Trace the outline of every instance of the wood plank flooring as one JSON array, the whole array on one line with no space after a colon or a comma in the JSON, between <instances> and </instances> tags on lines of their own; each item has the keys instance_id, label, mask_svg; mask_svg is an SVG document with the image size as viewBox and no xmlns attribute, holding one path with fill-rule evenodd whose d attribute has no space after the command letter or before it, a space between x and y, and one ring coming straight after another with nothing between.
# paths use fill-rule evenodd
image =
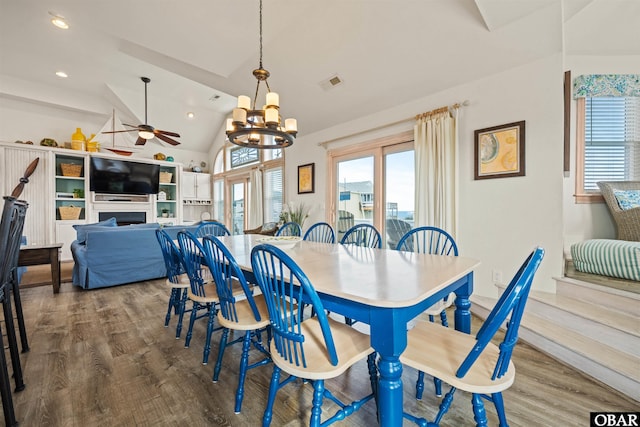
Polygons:
<instances>
[{"instance_id":1,"label":"wood plank flooring","mask_svg":"<svg viewBox=\"0 0 640 427\"><path fill-rule=\"evenodd\" d=\"M211 379L220 332L214 334L209 366L201 365L205 326L204 319L197 321L191 347L183 348L187 322L181 340L175 340L175 318L167 329L163 327L168 293L161 280L103 289L84 291L65 283L59 294L53 295L49 287L23 289L22 296L31 350L21 357L27 389L13 395L17 417L22 426L205 426L260 426L271 372L271 364L249 371L246 384L246 394L241 415L233 412L240 348L236 346L227 350L219 383L213 383ZM589 411L639 411L640 404L587 377L520 342L513 353L517 372L515 384L504 395L507 414L511 426L589 426ZM307 426L313 388L300 382L294 382L280 392L274 410L273 426ZM340 397L358 398L370 392L366 363L360 363L342 377L327 382L327 387ZM418 402L412 397L416 372L407 367L404 374L405 410L433 419L440 400L433 395L431 382L427 381L424 399ZM474 426L469 395L460 392L441 426ZM338 425L371 426L377 423L374 402L368 402L361 410ZM494 407L486 404L490 425L497 425ZM325 402L326 413L332 413L335 407Z\"/></svg>"}]
</instances>

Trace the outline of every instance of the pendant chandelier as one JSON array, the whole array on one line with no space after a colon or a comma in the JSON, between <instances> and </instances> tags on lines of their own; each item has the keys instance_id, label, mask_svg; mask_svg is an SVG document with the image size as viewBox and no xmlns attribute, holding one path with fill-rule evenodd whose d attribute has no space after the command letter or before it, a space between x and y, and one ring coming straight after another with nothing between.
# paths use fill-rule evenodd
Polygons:
<instances>
[{"instance_id":1,"label":"pendant chandelier","mask_svg":"<svg viewBox=\"0 0 640 427\"><path fill-rule=\"evenodd\" d=\"M238 103L232 114L233 119L227 119L226 134L230 142L239 146L261 149L269 149L284 148L292 145L297 134L297 119L287 118L283 124L279 112L279 95L271 91L268 81L270 74L263 66L262 59L262 0L260 0L260 10L259 14L260 52L259 68L252 71L257 83L254 99L252 103L250 97L242 95L238 97ZM256 107L260 86L263 81L266 87L266 102L261 110Z\"/></svg>"}]
</instances>

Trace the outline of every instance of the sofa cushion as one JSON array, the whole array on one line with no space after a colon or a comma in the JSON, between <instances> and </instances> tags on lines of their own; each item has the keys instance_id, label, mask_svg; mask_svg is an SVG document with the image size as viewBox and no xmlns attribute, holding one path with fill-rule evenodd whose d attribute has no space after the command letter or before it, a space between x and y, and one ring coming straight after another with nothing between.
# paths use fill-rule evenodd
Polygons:
<instances>
[{"instance_id":1,"label":"sofa cushion","mask_svg":"<svg viewBox=\"0 0 640 427\"><path fill-rule=\"evenodd\" d=\"M87 224L77 224L72 226L76 230L78 242L82 244L86 241L86 235L87 231L94 230L101 227L117 227L116 217L113 217L106 220L97 223Z\"/></svg>"},{"instance_id":2,"label":"sofa cushion","mask_svg":"<svg viewBox=\"0 0 640 427\"><path fill-rule=\"evenodd\" d=\"M626 210L638 207L640 207L640 190L614 190L614 194L619 205L622 210Z\"/></svg>"},{"instance_id":3,"label":"sofa cushion","mask_svg":"<svg viewBox=\"0 0 640 427\"><path fill-rule=\"evenodd\" d=\"M141 229L148 228L159 228L161 224L157 223L142 223L140 224L132 224L125 226L124 227L124 228L129 229L138 229L143 228Z\"/></svg>"}]
</instances>

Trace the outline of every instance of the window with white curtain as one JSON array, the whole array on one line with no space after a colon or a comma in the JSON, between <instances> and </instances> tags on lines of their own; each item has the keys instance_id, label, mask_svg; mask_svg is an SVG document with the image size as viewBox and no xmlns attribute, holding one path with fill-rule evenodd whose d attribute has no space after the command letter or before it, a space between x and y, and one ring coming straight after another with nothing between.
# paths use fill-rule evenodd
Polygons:
<instances>
[{"instance_id":1,"label":"window with white curtain","mask_svg":"<svg viewBox=\"0 0 640 427\"><path fill-rule=\"evenodd\" d=\"M587 97L578 99L578 122L577 155L578 160L576 178L577 196L584 196L577 201L589 201L590 196L599 196L598 181L617 181L636 180L640 179L640 97Z\"/></svg>"},{"instance_id":2,"label":"window with white curtain","mask_svg":"<svg viewBox=\"0 0 640 427\"><path fill-rule=\"evenodd\" d=\"M282 149L261 150L244 148L229 144L219 150L214 163L214 179L213 198L214 202L213 211L216 218L226 218L225 223L230 221L233 216L232 208L240 205L238 200L233 206L231 195L226 191L232 182L236 183L242 180L249 180L250 170L260 168L263 172L263 222L277 222L284 202L283 198L284 192L284 154ZM245 209L242 215L249 215L249 210ZM250 218L244 218L250 224Z\"/></svg>"}]
</instances>

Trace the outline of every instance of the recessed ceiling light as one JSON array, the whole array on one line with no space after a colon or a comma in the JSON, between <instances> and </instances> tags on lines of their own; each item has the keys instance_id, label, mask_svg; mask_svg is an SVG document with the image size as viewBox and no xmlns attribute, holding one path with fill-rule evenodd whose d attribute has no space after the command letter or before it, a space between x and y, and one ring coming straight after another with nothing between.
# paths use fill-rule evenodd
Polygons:
<instances>
[{"instance_id":1,"label":"recessed ceiling light","mask_svg":"<svg viewBox=\"0 0 640 427\"><path fill-rule=\"evenodd\" d=\"M195 115L193 112L187 112L187 118L192 119L196 116Z\"/></svg>"},{"instance_id":2,"label":"recessed ceiling light","mask_svg":"<svg viewBox=\"0 0 640 427\"><path fill-rule=\"evenodd\" d=\"M66 78L69 76L63 71L58 71L54 74L57 74L55 75L61 78Z\"/></svg>"},{"instance_id":3,"label":"recessed ceiling light","mask_svg":"<svg viewBox=\"0 0 640 427\"><path fill-rule=\"evenodd\" d=\"M69 25L68 24L63 16L57 15L51 12L48 13L52 16L51 21L52 24L61 29L68 29Z\"/></svg>"}]
</instances>

